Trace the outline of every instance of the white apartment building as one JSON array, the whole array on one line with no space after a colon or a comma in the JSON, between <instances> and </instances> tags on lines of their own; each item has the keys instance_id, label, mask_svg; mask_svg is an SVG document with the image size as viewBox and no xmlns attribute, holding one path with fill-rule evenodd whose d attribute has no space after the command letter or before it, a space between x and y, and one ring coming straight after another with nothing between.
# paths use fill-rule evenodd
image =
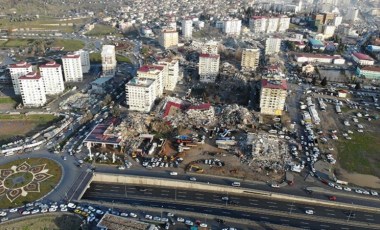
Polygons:
<instances>
[{"instance_id":1,"label":"white apartment building","mask_svg":"<svg viewBox=\"0 0 380 230\"><path fill-rule=\"evenodd\" d=\"M277 53L280 51L281 43L281 39L279 38L275 38L271 37L266 39L265 50L265 55L269 55Z\"/></svg>"},{"instance_id":2,"label":"white apartment building","mask_svg":"<svg viewBox=\"0 0 380 230\"><path fill-rule=\"evenodd\" d=\"M218 54L218 42L214 41L209 41L205 43L201 46L201 53L204 54Z\"/></svg>"},{"instance_id":3,"label":"white apartment building","mask_svg":"<svg viewBox=\"0 0 380 230\"><path fill-rule=\"evenodd\" d=\"M178 32L175 30L177 29L169 28L166 28L162 29L159 37L159 41L160 45L166 49L171 48L169 47L174 47L178 46L179 37L178 36Z\"/></svg>"},{"instance_id":4,"label":"white apartment building","mask_svg":"<svg viewBox=\"0 0 380 230\"><path fill-rule=\"evenodd\" d=\"M323 25L323 35L324 39L327 39L333 36L335 32L336 27L332 25Z\"/></svg>"},{"instance_id":5,"label":"white apartment building","mask_svg":"<svg viewBox=\"0 0 380 230\"><path fill-rule=\"evenodd\" d=\"M343 18L342 16L336 16L334 19L334 26L337 27L342 24Z\"/></svg>"},{"instance_id":6,"label":"white apartment building","mask_svg":"<svg viewBox=\"0 0 380 230\"><path fill-rule=\"evenodd\" d=\"M102 77L114 77L116 72L116 67L117 63L116 58L115 46L113 45L103 45L102 48L101 56L102 60Z\"/></svg>"},{"instance_id":7,"label":"white apartment building","mask_svg":"<svg viewBox=\"0 0 380 230\"><path fill-rule=\"evenodd\" d=\"M226 35L235 36L239 36L241 32L242 23L241 20L237 19L226 19L228 20L224 20L223 25L223 31Z\"/></svg>"},{"instance_id":8,"label":"white apartment building","mask_svg":"<svg viewBox=\"0 0 380 230\"><path fill-rule=\"evenodd\" d=\"M279 18L275 17L271 17L267 19L267 22L266 33L273 33L278 31L279 23Z\"/></svg>"},{"instance_id":9,"label":"white apartment building","mask_svg":"<svg viewBox=\"0 0 380 230\"><path fill-rule=\"evenodd\" d=\"M273 17L257 16L253 16L249 21L250 30L254 33L269 33L280 32L284 32L288 29L289 29L290 22L290 18L286 16Z\"/></svg>"},{"instance_id":10,"label":"white apartment building","mask_svg":"<svg viewBox=\"0 0 380 230\"><path fill-rule=\"evenodd\" d=\"M69 54L70 55L63 56L62 59L63 68L65 80L65 82L79 82L83 81L83 75L82 68L81 59L79 55Z\"/></svg>"},{"instance_id":11,"label":"white apartment building","mask_svg":"<svg viewBox=\"0 0 380 230\"><path fill-rule=\"evenodd\" d=\"M164 77L163 83L164 81L164 89L167 90L173 91L176 86L177 83L179 78L179 61L176 59L173 59L169 60L163 60L158 62L158 66L159 65L164 67L163 71Z\"/></svg>"},{"instance_id":12,"label":"white apartment building","mask_svg":"<svg viewBox=\"0 0 380 230\"><path fill-rule=\"evenodd\" d=\"M346 18L347 21L351 21L352 22L357 20L358 19L359 9L355 8L349 8L347 13Z\"/></svg>"},{"instance_id":13,"label":"white apartment building","mask_svg":"<svg viewBox=\"0 0 380 230\"><path fill-rule=\"evenodd\" d=\"M215 82L217 75L218 77L219 71L220 55L218 54L213 54L201 53L199 59L199 70L198 72L200 76L200 81L203 82Z\"/></svg>"},{"instance_id":14,"label":"white apartment building","mask_svg":"<svg viewBox=\"0 0 380 230\"><path fill-rule=\"evenodd\" d=\"M46 102L46 96L43 79L40 75L35 72L31 72L27 74L20 77L19 78L20 88L20 92L22 97L23 105L27 107L38 107L43 106Z\"/></svg>"},{"instance_id":15,"label":"white apartment building","mask_svg":"<svg viewBox=\"0 0 380 230\"><path fill-rule=\"evenodd\" d=\"M285 16L281 16L280 18L279 16L278 29L277 31L280 32L284 32L289 29L290 23L290 18Z\"/></svg>"},{"instance_id":16,"label":"white apartment building","mask_svg":"<svg viewBox=\"0 0 380 230\"><path fill-rule=\"evenodd\" d=\"M156 91L155 93L156 87L156 81L151 79L141 78L137 78L135 77L126 84L126 101L129 108L131 110L143 112L149 112L151 109L153 105L156 98Z\"/></svg>"},{"instance_id":17,"label":"white apartment building","mask_svg":"<svg viewBox=\"0 0 380 230\"><path fill-rule=\"evenodd\" d=\"M284 110L285 102L287 95L287 85L286 80L271 80L263 79L261 82L260 105L261 112L262 114L271 115L275 115L279 116L282 115L282 111Z\"/></svg>"},{"instance_id":18,"label":"white apartment building","mask_svg":"<svg viewBox=\"0 0 380 230\"><path fill-rule=\"evenodd\" d=\"M16 95L20 95L19 77L20 77L29 73L32 72L32 65L26 62L18 62L20 63L12 64L9 67L9 69L11 78L13 86L14 91Z\"/></svg>"},{"instance_id":19,"label":"white apartment building","mask_svg":"<svg viewBox=\"0 0 380 230\"><path fill-rule=\"evenodd\" d=\"M141 67L140 67L137 72L137 77L139 78L143 78L155 80L156 89L155 91L156 95L154 96L159 97L160 97L163 95L164 83L164 67L159 65L145 65Z\"/></svg>"},{"instance_id":20,"label":"white apartment building","mask_svg":"<svg viewBox=\"0 0 380 230\"><path fill-rule=\"evenodd\" d=\"M90 64L90 59L89 52L85 50L79 50L74 53L75 54L80 55L82 67L82 72L85 73L89 73L90 67L91 67Z\"/></svg>"},{"instance_id":21,"label":"white apartment building","mask_svg":"<svg viewBox=\"0 0 380 230\"><path fill-rule=\"evenodd\" d=\"M253 16L249 21L249 25L252 32L255 33L265 33L267 28L267 18L262 16Z\"/></svg>"},{"instance_id":22,"label":"white apartment building","mask_svg":"<svg viewBox=\"0 0 380 230\"><path fill-rule=\"evenodd\" d=\"M40 73L41 76L44 84L45 89L45 93L48 95L53 95L62 93L64 90L64 85L63 76L62 72L61 65L53 61L54 62L49 62L39 67Z\"/></svg>"},{"instance_id":23,"label":"white apartment building","mask_svg":"<svg viewBox=\"0 0 380 230\"><path fill-rule=\"evenodd\" d=\"M260 50L256 48L254 49L244 49L242 53L242 57L241 64L242 70L256 70L259 64L260 54Z\"/></svg>"},{"instance_id":24,"label":"white apartment building","mask_svg":"<svg viewBox=\"0 0 380 230\"><path fill-rule=\"evenodd\" d=\"M186 39L191 39L192 37L193 23L191 19L186 19L182 21L182 36Z\"/></svg>"}]
</instances>

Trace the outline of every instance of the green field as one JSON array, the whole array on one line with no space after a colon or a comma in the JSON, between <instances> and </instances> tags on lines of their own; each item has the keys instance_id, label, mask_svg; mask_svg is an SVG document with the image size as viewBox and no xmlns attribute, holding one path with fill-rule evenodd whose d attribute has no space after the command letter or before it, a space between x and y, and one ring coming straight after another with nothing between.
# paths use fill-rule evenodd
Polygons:
<instances>
[{"instance_id":1,"label":"green field","mask_svg":"<svg viewBox=\"0 0 380 230\"><path fill-rule=\"evenodd\" d=\"M2 42L4 43L0 43L0 46L5 48L18 47L25 47L31 44L34 41L31 39L10 39L7 41Z\"/></svg>"},{"instance_id":2,"label":"green field","mask_svg":"<svg viewBox=\"0 0 380 230\"><path fill-rule=\"evenodd\" d=\"M115 28L108 25L106 25L96 24L93 30L90 31L85 34L88 36L95 36L110 35L115 34L117 32Z\"/></svg>"},{"instance_id":3,"label":"green field","mask_svg":"<svg viewBox=\"0 0 380 230\"><path fill-rule=\"evenodd\" d=\"M374 175L380 177L380 156L379 151L380 135L377 133L367 132L365 133L355 133L352 135L352 140L340 140L338 147L339 153L338 155L340 164L342 168L350 172L355 172L365 174L369 174Z\"/></svg>"},{"instance_id":4,"label":"green field","mask_svg":"<svg viewBox=\"0 0 380 230\"><path fill-rule=\"evenodd\" d=\"M35 201L35 200L39 199L45 195L53 189L57 185L60 180L62 175L62 171L60 166L54 161L49 159L43 158L30 158L26 159L21 159L10 162L6 164L0 165L0 169L9 169L13 166L17 166L21 164L26 161L32 167L37 165L46 164L44 169L48 169L48 174L53 176L47 179L40 182L39 192L30 192L25 196L19 196L12 202L5 196L0 196L0 208L6 208L17 207L24 204ZM13 188L21 187L27 184L28 182L24 183L16 184ZM19 176L20 172L12 175L7 178L14 176ZM6 180L8 184L14 185Z\"/></svg>"},{"instance_id":5,"label":"green field","mask_svg":"<svg viewBox=\"0 0 380 230\"><path fill-rule=\"evenodd\" d=\"M90 56L90 61L94 63L101 63L101 54L99 53L91 53ZM131 63L130 59L127 57L120 55L116 55L116 58L117 62L124 62Z\"/></svg>"},{"instance_id":6,"label":"green field","mask_svg":"<svg viewBox=\"0 0 380 230\"><path fill-rule=\"evenodd\" d=\"M117 62L124 62L131 63L130 59L127 57L120 55L116 55L116 58Z\"/></svg>"},{"instance_id":7,"label":"green field","mask_svg":"<svg viewBox=\"0 0 380 230\"><path fill-rule=\"evenodd\" d=\"M64 50L67 51L76 51L81 49L84 48L85 45L84 42L83 42L79 40L75 40L59 39L55 39L51 45L49 46L54 47L64 47Z\"/></svg>"},{"instance_id":8,"label":"green field","mask_svg":"<svg viewBox=\"0 0 380 230\"><path fill-rule=\"evenodd\" d=\"M13 99L14 98L8 97L0 97L0 104L12 104L18 102Z\"/></svg>"}]
</instances>

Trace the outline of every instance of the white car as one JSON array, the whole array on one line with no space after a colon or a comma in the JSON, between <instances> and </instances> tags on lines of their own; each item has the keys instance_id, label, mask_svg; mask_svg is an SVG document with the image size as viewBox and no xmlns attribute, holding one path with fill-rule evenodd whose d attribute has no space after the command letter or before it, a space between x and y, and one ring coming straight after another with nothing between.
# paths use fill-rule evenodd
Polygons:
<instances>
[{"instance_id":1,"label":"white car","mask_svg":"<svg viewBox=\"0 0 380 230\"><path fill-rule=\"evenodd\" d=\"M99 215L103 215L104 213L102 210L98 209L98 211L97 209L95 213Z\"/></svg>"},{"instance_id":2,"label":"white car","mask_svg":"<svg viewBox=\"0 0 380 230\"><path fill-rule=\"evenodd\" d=\"M177 220L179 222L184 222L185 221L184 218L178 217Z\"/></svg>"},{"instance_id":3,"label":"white car","mask_svg":"<svg viewBox=\"0 0 380 230\"><path fill-rule=\"evenodd\" d=\"M371 193L365 190L363 190L363 194L367 195L371 195L369 194Z\"/></svg>"},{"instance_id":4,"label":"white car","mask_svg":"<svg viewBox=\"0 0 380 230\"><path fill-rule=\"evenodd\" d=\"M189 180L191 181L195 181L198 180L194 177L190 177Z\"/></svg>"},{"instance_id":5,"label":"white car","mask_svg":"<svg viewBox=\"0 0 380 230\"><path fill-rule=\"evenodd\" d=\"M193 226L193 222L189 220L187 220L186 219L185 224L189 226Z\"/></svg>"},{"instance_id":6,"label":"white car","mask_svg":"<svg viewBox=\"0 0 380 230\"><path fill-rule=\"evenodd\" d=\"M172 176L175 176L179 174L176 172L170 172L171 177Z\"/></svg>"},{"instance_id":7,"label":"white car","mask_svg":"<svg viewBox=\"0 0 380 230\"><path fill-rule=\"evenodd\" d=\"M22 215L29 215L30 213L31 212L26 210L22 212Z\"/></svg>"},{"instance_id":8,"label":"white car","mask_svg":"<svg viewBox=\"0 0 380 230\"><path fill-rule=\"evenodd\" d=\"M76 205L73 203L69 203L68 202L67 207L72 208L76 208Z\"/></svg>"},{"instance_id":9,"label":"white car","mask_svg":"<svg viewBox=\"0 0 380 230\"><path fill-rule=\"evenodd\" d=\"M13 208L9 210L10 213L14 213L18 211L18 209L17 208Z\"/></svg>"},{"instance_id":10,"label":"white car","mask_svg":"<svg viewBox=\"0 0 380 230\"><path fill-rule=\"evenodd\" d=\"M49 207L49 212L56 212L57 210L57 208L51 207L50 209Z\"/></svg>"},{"instance_id":11,"label":"white car","mask_svg":"<svg viewBox=\"0 0 380 230\"><path fill-rule=\"evenodd\" d=\"M147 214L146 216L145 214L145 219L152 220L154 218L152 216Z\"/></svg>"},{"instance_id":12,"label":"white car","mask_svg":"<svg viewBox=\"0 0 380 230\"><path fill-rule=\"evenodd\" d=\"M335 188L339 190L342 190L342 187L338 185L335 185Z\"/></svg>"},{"instance_id":13,"label":"white car","mask_svg":"<svg viewBox=\"0 0 380 230\"><path fill-rule=\"evenodd\" d=\"M362 190L358 189L356 189L355 192L359 194L362 194L364 192Z\"/></svg>"},{"instance_id":14,"label":"white car","mask_svg":"<svg viewBox=\"0 0 380 230\"><path fill-rule=\"evenodd\" d=\"M228 201L229 199L229 197L222 197L223 202L224 201Z\"/></svg>"},{"instance_id":15,"label":"white car","mask_svg":"<svg viewBox=\"0 0 380 230\"><path fill-rule=\"evenodd\" d=\"M371 195L376 196L378 196L378 192L372 190L371 193Z\"/></svg>"},{"instance_id":16,"label":"white car","mask_svg":"<svg viewBox=\"0 0 380 230\"><path fill-rule=\"evenodd\" d=\"M173 217L175 215L172 213L167 213L168 218L169 217Z\"/></svg>"},{"instance_id":17,"label":"white car","mask_svg":"<svg viewBox=\"0 0 380 230\"><path fill-rule=\"evenodd\" d=\"M35 209L31 211L31 214L36 214L40 212L40 210L39 209Z\"/></svg>"},{"instance_id":18,"label":"white car","mask_svg":"<svg viewBox=\"0 0 380 230\"><path fill-rule=\"evenodd\" d=\"M127 217L128 217L128 214L126 213L120 213L120 216Z\"/></svg>"},{"instance_id":19,"label":"white car","mask_svg":"<svg viewBox=\"0 0 380 230\"><path fill-rule=\"evenodd\" d=\"M231 185L235 187L240 187L241 186L240 182L233 182Z\"/></svg>"},{"instance_id":20,"label":"white car","mask_svg":"<svg viewBox=\"0 0 380 230\"><path fill-rule=\"evenodd\" d=\"M331 182L330 182L327 184L331 187L335 187L335 184Z\"/></svg>"},{"instance_id":21,"label":"white car","mask_svg":"<svg viewBox=\"0 0 380 230\"><path fill-rule=\"evenodd\" d=\"M42 210L41 208L41 213L45 213L48 212L48 209L44 208Z\"/></svg>"},{"instance_id":22,"label":"white car","mask_svg":"<svg viewBox=\"0 0 380 230\"><path fill-rule=\"evenodd\" d=\"M7 213L3 211L1 213L0 211L0 216L3 217L7 215Z\"/></svg>"},{"instance_id":23,"label":"white car","mask_svg":"<svg viewBox=\"0 0 380 230\"><path fill-rule=\"evenodd\" d=\"M160 221L164 222L168 222L169 220L169 219L164 217L160 219L162 220Z\"/></svg>"},{"instance_id":24,"label":"white car","mask_svg":"<svg viewBox=\"0 0 380 230\"><path fill-rule=\"evenodd\" d=\"M309 215L313 215L314 213L314 211L312 210L306 210L305 213Z\"/></svg>"},{"instance_id":25,"label":"white car","mask_svg":"<svg viewBox=\"0 0 380 230\"><path fill-rule=\"evenodd\" d=\"M153 218L154 221L161 221L161 218L156 216L156 217Z\"/></svg>"},{"instance_id":26,"label":"white car","mask_svg":"<svg viewBox=\"0 0 380 230\"><path fill-rule=\"evenodd\" d=\"M205 223L201 223L200 226L201 227L207 228L209 226Z\"/></svg>"},{"instance_id":27,"label":"white car","mask_svg":"<svg viewBox=\"0 0 380 230\"><path fill-rule=\"evenodd\" d=\"M130 217L137 218L137 214L131 212L129 215Z\"/></svg>"},{"instance_id":28,"label":"white car","mask_svg":"<svg viewBox=\"0 0 380 230\"><path fill-rule=\"evenodd\" d=\"M63 207L59 210L62 212L64 212L68 211L67 207Z\"/></svg>"},{"instance_id":29,"label":"white car","mask_svg":"<svg viewBox=\"0 0 380 230\"><path fill-rule=\"evenodd\" d=\"M343 190L347 191L351 191L351 188L347 187L344 187Z\"/></svg>"}]
</instances>

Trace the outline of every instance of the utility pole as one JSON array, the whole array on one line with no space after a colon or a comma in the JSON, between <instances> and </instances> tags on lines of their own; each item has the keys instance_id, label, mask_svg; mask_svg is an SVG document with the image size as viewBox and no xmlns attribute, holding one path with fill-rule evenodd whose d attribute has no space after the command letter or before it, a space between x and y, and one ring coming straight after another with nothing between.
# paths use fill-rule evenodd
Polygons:
<instances>
[{"instance_id":1,"label":"utility pole","mask_svg":"<svg viewBox=\"0 0 380 230\"><path fill-rule=\"evenodd\" d=\"M290 215L292 213L293 205L294 207L294 202L292 202L289 212Z\"/></svg>"}]
</instances>

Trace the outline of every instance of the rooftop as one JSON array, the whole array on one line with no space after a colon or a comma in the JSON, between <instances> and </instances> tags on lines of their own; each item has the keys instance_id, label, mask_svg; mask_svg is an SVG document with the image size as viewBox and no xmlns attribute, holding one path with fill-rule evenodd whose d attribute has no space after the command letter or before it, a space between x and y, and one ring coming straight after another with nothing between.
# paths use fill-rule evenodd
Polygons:
<instances>
[{"instance_id":1,"label":"rooftop","mask_svg":"<svg viewBox=\"0 0 380 230\"><path fill-rule=\"evenodd\" d=\"M287 90L287 85L286 80L271 80L263 79L262 82L262 88L276 89L280 89Z\"/></svg>"},{"instance_id":2,"label":"rooftop","mask_svg":"<svg viewBox=\"0 0 380 230\"><path fill-rule=\"evenodd\" d=\"M61 66L61 65L56 63L55 61L51 61L51 62L46 63L40 66L40 68L56 68Z\"/></svg>"},{"instance_id":3,"label":"rooftop","mask_svg":"<svg viewBox=\"0 0 380 230\"><path fill-rule=\"evenodd\" d=\"M21 62L15 64L11 64L10 67L11 68L28 68L32 65L24 61Z\"/></svg>"},{"instance_id":4,"label":"rooftop","mask_svg":"<svg viewBox=\"0 0 380 230\"><path fill-rule=\"evenodd\" d=\"M380 72L380 66L365 66L360 69L363 70L375 72Z\"/></svg>"},{"instance_id":5,"label":"rooftop","mask_svg":"<svg viewBox=\"0 0 380 230\"><path fill-rule=\"evenodd\" d=\"M325 54L321 54L305 53L297 53L293 54L297 57L301 57L314 58L320 58L337 59L341 59L343 58L339 55L335 55L333 56Z\"/></svg>"},{"instance_id":6,"label":"rooftop","mask_svg":"<svg viewBox=\"0 0 380 230\"><path fill-rule=\"evenodd\" d=\"M150 224L138 221L133 219L127 218L122 217L106 213L102 218L97 225L97 227L102 228L104 228L110 230L146 230L149 228Z\"/></svg>"},{"instance_id":7,"label":"rooftop","mask_svg":"<svg viewBox=\"0 0 380 230\"><path fill-rule=\"evenodd\" d=\"M144 78L140 78L134 77L134 78L130 80L127 84L127 85L136 86L144 87L148 87L154 83L154 80L152 79Z\"/></svg>"},{"instance_id":8,"label":"rooftop","mask_svg":"<svg viewBox=\"0 0 380 230\"><path fill-rule=\"evenodd\" d=\"M353 53L353 57L354 56L359 59L362 60L366 60L373 61L373 59L369 56L365 54L361 53Z\"/></svg>"},{"instance_id":9,"label":"rooftop","mask_svg":"<svg viewBox=\"0 0 380 230\"><path fill-rule=\"evenodd\" d=\"M153 72L157 70L159 70L160 71L164 69L164 67L157 65L145 65L143 66L138 69L138 72Z\"/></svg>"},{"instance_id":10,"label":"rooftop","mask_svg":"<svg viewBox=\"0 0 380 230\"><path fill-rule=\"evenodd\" d=\"M114 118L112 119L97 125L95 127L85 139L84 142L98 143L111 144L120 144L121 140L122 139L118 136L112 135L106 135L106 132L109 127L112 126L116 125L118 119Z\"/></svg>"},{"instance_id":11,"label":"rooftop","mask_svg":"<svg viewBox=\"0 0 380 230\"><path fill-rule=\"evenodd\" d=\"M40 79L41 77L40 75L35 72L31 72L23 76L19 77L19 80L33 80Z\"/></svg>"},{"instance_id":12,"label":"rooftop","mask_svg":"<svg viewBox=\"0 0 380 230\"><path fill-rule=\"evenodd\" d=\"M309 42L314 46L324 46L324 44L319 40L313 39L309 39Z\"/></svg>"},{"instance_id":13,"label":"rooftop","mask_svg":"<svg viewBox=\"0 0 380 230\"><path fill-rule=\"evenodd\" d=\"M218 54L200 54L200 57L209 58L218 58L221 56Z\"/></svg>"},{"instance_id":14,"label":"rooftop","mask_svg":"<svg viewBox=\"0 0 380 230\"><path fill-rule=\"evenodd\" d=\"M62 59L76 59L80 58L80 55L70 54L67 55L62 57Z\"/></svg>"}]
</instances>

